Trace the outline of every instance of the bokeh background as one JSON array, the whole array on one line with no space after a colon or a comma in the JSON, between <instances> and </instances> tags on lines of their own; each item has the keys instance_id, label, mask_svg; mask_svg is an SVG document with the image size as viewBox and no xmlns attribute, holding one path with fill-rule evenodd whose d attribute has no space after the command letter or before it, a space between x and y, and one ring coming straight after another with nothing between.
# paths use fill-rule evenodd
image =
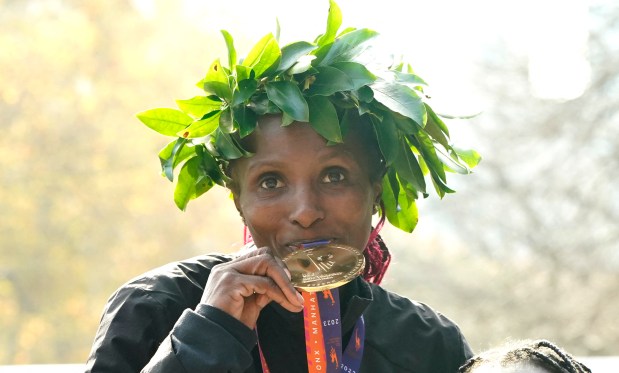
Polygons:
<instances>
[{"instance_id":1,"label":"bokeh background","mask_svg":"<svg viewBox=\"0 0 619 373\"><path fill-rule=\"evenodd\" d=\"M420 202L420 222L412 235L386 227L383 234L395 257L383 286L436 308L458 323L476 351L516 338L548 338L579 356L619 355L619 158L619 3L608 0L509 0L499 1L339 0L346 26L374 28L383 34L385 46L403 54L427 82L439 112L458 115L483 113L474 119L450 121L453 142L478 149L485 158L472 176L451 176L451 185L458 191L441 201L434 195ZM134 113L154 107L174 107L174 101L199 95L196 85L214 58L227 58L220 28L231 32L241 56L263 35L276 30L276 15L281 23L281 44L300 39L311 40L325 28L328 1L94 0L0 0L0 364L80 363L86 360L106 298L122 283L151 268L206 252L236 250L242 239L242 225L225 189L213 190L180 213L172 203L173 185L161 177L156 154L167 141L141 124Z\"/></svg>"}]
</instances>

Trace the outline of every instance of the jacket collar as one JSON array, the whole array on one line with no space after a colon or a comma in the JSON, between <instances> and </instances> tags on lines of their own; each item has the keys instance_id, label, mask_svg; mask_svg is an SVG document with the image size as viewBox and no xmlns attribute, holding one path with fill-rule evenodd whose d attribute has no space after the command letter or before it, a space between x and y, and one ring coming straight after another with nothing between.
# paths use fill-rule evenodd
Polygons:
<instances>
[{"instance_id":1,"label":"jacket collar","mask_svg":"<svg viewBox=\"0 0 619 373\"><path fill-rule=\"evenodd\" d=\"M373 297L370 286L360 275L356 279L345 285L340 288L340 298L342 302L341 306L342 310L342 333L345 334L352 330L356 322L373 300Z\"/></svg>"},{"instance_id":2,"label":"jacket collar","mask_svg":"<svg viewBox=\"0 0 619 373\"><path fill-rule=\"evenodd\" d=\"M352 330L356 322L373 300L372 292L369 283L359 276L357 278L339 288L340 292L340 298L342 314L341 316L342 322L342 333L346 334ZM287 321L293 325L301 322L302 326L303 312L293 313L288 311L273 301L267 306L277 313L282 319Z\"/></svg>"}]
</instances>

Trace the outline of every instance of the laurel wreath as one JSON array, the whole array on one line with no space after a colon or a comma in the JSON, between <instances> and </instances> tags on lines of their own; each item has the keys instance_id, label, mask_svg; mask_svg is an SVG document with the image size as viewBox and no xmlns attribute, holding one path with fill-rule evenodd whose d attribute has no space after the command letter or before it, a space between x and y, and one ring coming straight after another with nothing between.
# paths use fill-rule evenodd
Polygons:
<instances>
[{"instance_id":1,"label":"laurel wreath","mask_svg":"<svg viewBox=\"0 0 619 373\"><path fill-rule=\"evenodd\" d=\"M343 142L343 129L351 129L351 118L362 116L371 122L387 171L382 181L384 213L391 224L407 232L412 232L418 222L417 197L428 197L426 179L430 179L439 198L454 191L447 186L446 172L467 174L480 162L481 156L474 150L458 148L450 142L448 125L432 109L424 92L427 85L412 69L409 63L391 60L388 65L372 63L372 44L378 33L372 30L348 28L338 33L342 22L342 14L337 4L330 0L326 32L312 42L302 41L294 42L280 48L277 37L272 34L265 35L242 60L238 60L232 37L227 31L222 30L228 53L228 67L223 66L218 58L211 64L205 77L196 84L205 94L176 102L179 109L157 108L136 114L145 125L161 134L175 138L158 153L163 175L171 181L175 180L174 201L181 210L185 210L189 201L199 197L217 184L225 187L228 179L224 171L230 160L252 156L238 141L253 132L261 115L281 112L284 126L295 121L308 123L331 144Z\"/></svg>"}]
</instances>

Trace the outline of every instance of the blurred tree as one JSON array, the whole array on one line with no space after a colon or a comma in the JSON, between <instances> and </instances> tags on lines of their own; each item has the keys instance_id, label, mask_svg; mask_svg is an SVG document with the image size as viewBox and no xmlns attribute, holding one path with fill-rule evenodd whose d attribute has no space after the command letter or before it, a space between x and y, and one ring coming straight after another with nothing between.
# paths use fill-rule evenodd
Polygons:
<instances>
[{"instance_id":1,"label":"blurred tree","mask_svg":"<svg viewBox=\"0 0 619 373\"><path fill-rule=\"evenodd\" d=\"M165 142L134 119L134 113L166 99L190 95L179 91L179 86L189 87L207 68L198 61L179 60L162 69L170 60L169 55L189 54L189 44L158 46L166 53L157 53L153 39L171 29L183 33L182 27L171 22L157 22L143 18L125 1L30 1L4 2L0 20L0 114L3 135L0 139L0 186L0 249L0 346L0 364L21 363L78 362L85 360L106 298L123 282L149 268L206 251L225 251L242 236L238 219L223 190L183 214L173 206L171 185L157 175L157 151ZM216 210L219 218L205 226L200 219Z\"/></svg>"},{"instance_id":2,"label":"blurred tree","mask_svg":"<svg viewBox=\"0 0 619 373\"><path fill-rule=\"evenodd\" d=\"M498 344L506 338L549 338L578 355L619 354L619 330L616 317L619 307L619 234L619 192L614 185L619 178L619 49L616 36L619 32L619 8L614 3L591 8L591 28L588 46L592 75L589 87L580 97L567 101L540 100L531 96L526 59L498 45L480 66L479 81L481 91L488 92L488 110L470 126L484 159L474 176L463 181L456 194L443 203L428 202L429 213L458 238L441 237L430 243L443 249L431 249L431 254L418 252L424 248L399 248L399 263L415 263L416 272L399 270L393 277L398 278L396 286L411 297L428 301L447 313L460 323L469 339L479 349ZM483 192L472 196L473 190Z\"/></svg>"}]
</instances>

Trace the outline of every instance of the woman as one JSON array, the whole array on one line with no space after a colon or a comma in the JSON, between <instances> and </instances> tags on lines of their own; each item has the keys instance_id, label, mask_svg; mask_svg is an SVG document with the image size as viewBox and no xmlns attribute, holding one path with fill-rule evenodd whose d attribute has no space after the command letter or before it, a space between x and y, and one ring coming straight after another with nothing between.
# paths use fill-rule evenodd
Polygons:
<instances>
[{"instance_id":1,"label":"woman","mask_svg":"<svg viewBox=\"0 0 619 373\"><path fill-rule=\"evenodd\" d=\"M414 120L425 124L436 137L444 138L442 123L420 99L392 102L380 95L386 93L406 93L410 99L418 96L409 85L414 75L393 69L394 80L390 83L378 78L358 62L362 44L375 35L367 29L335 36L339 23L330 21L325 35L314 44L304 42L280 49L270 36L265 37L239 65L230 35L224 32L230 53L230 68L224 68L216 61L200 84L209 95L179 103L185 113L159 109L138 116L147 126L177 138L160 153L164 172L170 179L172 170L183 162L174 199L181 208L217 183L226 184L253 241L238 255L205 255L156 269L126 284L113 295L105 309L88 364L88 372L454 372L472 353L456 324L426 306L391 293L378 286L391 258L371 219L380 210L382 219L410 232L417 218L413 203L417 193L425 193L425 182L413 173L414 148L437 181L439 193L448 189L443 183L433 152L421 142L430 136ZM284 262L291 253L309 253L317 241L350 248L366 258L363 275L336 284L324 292L299 291L300 285L291 283L291 267ZM338 19L339 8L331 1L330 20ZM388 146L406 145L394 153ZM196 102L202 103L202 110L196 113ZM408 117L390 108L402 109ZM422 108L427 117L417 116Z\"/></svg>"}]
</instances>

